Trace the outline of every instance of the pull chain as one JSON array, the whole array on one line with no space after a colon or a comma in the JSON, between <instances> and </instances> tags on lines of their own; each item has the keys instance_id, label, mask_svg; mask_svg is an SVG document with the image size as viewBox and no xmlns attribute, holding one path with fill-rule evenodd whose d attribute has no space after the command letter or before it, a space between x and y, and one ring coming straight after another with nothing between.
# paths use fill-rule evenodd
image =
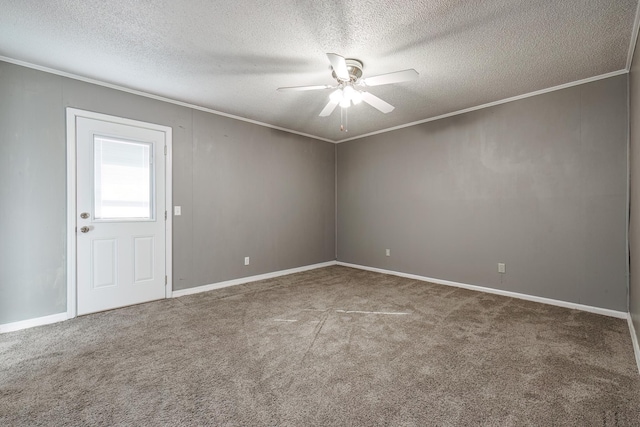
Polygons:
<instances>
[{"instance_id":1,"label":"pull chain","mask_svg":"<svg viewBox=\"0 0 640 427\"><path fill-rule=\"evenodd\" d=\"M341 108L341 120L340 131L347 132L348 132L347 125L348 127L348 113L346 108Z\"/></svg>"}]
</instances>

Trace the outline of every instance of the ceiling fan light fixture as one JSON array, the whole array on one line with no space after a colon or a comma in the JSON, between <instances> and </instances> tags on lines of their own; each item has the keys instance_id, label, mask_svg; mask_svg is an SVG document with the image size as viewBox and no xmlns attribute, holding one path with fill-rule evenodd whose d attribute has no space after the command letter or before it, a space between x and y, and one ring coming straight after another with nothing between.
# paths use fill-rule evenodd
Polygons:
<instances>
[{"instance_id":1,"label":"ceiling fan light fixture","mask_svg":"<svg viewBox=\"0 0 640 427\"><path fill-rule=\"evenodd\" d=\"M353 93L355 92L354 88L350 85L348 85L344 87L343 92L343 96L348 99L352 99Z\"/></svg>"},{"instance_id":2,"label":"ceiling fan light fixture","mask_svg":"<svg viewBox=\"0 0 640 427\"><path fill-rule=\"evenodd\" d=\"M348 108L351 104L356 105L362 101L362 94L351 85L346 85L342 90L342 99L339 105L343 108Z\"/></svg>"},{"instance_id":3,"label":"ceiling fan light fixture","mask_svg":"<svg viewBox=\"0 0 640 427\"><path fill-rule=\"evenodd\" d=\"M333 92L329 96L331 101L336 103L341 101L343 98L343 93L341 89L338 89Z\"/></svg>"}]
</instances>

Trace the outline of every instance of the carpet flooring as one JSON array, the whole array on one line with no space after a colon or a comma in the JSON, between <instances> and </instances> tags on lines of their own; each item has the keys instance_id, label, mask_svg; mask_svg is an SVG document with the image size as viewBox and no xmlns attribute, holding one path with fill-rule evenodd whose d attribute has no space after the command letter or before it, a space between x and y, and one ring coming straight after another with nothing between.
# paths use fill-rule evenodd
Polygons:
<instances>
[{"instance_id":1,"label":"carpet flooring","mask_svg":"<svg viewBox=\"0 0 640 427\"><path fill-rule=\"evenodd\" d=\"M0 335L0 426L42 425L235 426L441 426L477 425L496 426L640 426L640 381L627 325L624 320L504 297L337 266L90 315L55 324Z\"/></svg>"}]
</instances>

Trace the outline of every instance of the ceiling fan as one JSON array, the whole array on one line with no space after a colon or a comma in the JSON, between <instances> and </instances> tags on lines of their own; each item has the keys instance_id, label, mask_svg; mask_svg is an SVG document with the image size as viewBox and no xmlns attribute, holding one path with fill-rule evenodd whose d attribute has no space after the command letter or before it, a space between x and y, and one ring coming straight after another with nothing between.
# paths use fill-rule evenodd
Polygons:
<instances>
[{"instance_id":1,"label":"ceiling fan","mask_svg":"<svg viewBox=\"0 0 640 427\"><path fill-rule=\"evenodd\" d=\"M383 113L390 113L395 107L364 89L368 87L377 86L413 80L418 78L418 73L414 68L370 77L362 78L363 72L363 64L360 60L343 57L334 53L326 53L332 68L332 77L337 80L337 85L321 85L286 87L279 87L277 91L302 91L335 89L330 95L328 104L324 108L319 115L323 117L330 115L339 104L342 109L358 104L363 101Z\"/></svg>"}]
</instances>

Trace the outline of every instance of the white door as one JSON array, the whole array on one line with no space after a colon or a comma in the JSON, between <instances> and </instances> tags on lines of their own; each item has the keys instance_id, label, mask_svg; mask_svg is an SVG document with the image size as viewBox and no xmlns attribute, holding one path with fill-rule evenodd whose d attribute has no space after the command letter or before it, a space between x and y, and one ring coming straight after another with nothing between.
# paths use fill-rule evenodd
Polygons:
<instances>
[{"instance_id":1,"label":"white door","mask_svg":"<svg viewBox=\"0 0 640 427\"><path fill-rule=\"evenodd\" d=\"M166 271L165 244L165 132L131 125L82 117L76 117L76 187L77 311L79 315L165 298Z\"/></svg>"}]
</instances>

